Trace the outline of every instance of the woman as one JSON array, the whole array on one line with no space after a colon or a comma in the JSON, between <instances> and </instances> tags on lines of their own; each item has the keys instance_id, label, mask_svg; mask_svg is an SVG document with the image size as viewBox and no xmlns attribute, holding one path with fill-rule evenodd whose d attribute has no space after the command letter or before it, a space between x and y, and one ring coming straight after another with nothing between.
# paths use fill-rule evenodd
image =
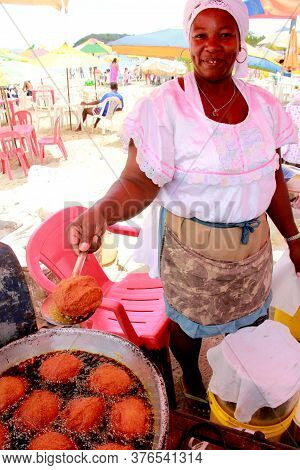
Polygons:
<instances>
[{"instance_id":1,"label":"woman","mask_svg":"<svg viewBox=\"0 0 300 470\"><path fill-rule=\"evenodd\" d=\"M198 366L198 358L203 337L235 332L242 327L258 324L266 318L271 299L272 253L266 212L288 242L291 259L300 275L300 236L293 218L280 163L280 146L296 141L295 130L290 119L276 99L265 90L246 84L237 78L245 72L247 53L244 42L249 26L248 12L241 0L188 0L185 11L184 27L189 41L194 70L182 79L171 80L157 89L148 97L141 100L126 121L124 128L129 147L128 161L121 176L103 199L74 222L70 229L69 240L76 251L96 250L107 226L133 217L154 201L150 227L144 230L143 254L152 275L160 273L164 287L167 313L171 320L170 348L183 369L183 384L187 394L202 398L205 392ZM235 66L237 75L232 76ZM159 232L158 244L155 236Z\"/></svg>"},{"instance_id":2,"label":"woman","mask_svg":"<svg viewBox=\"0 0 300 470\"><path fill-rule=\"evenodd\" d=\"M118 83L119 66L118 65L117 60L118 59L114 58L111 64L110 69L110 83Z\"/></svg>"}]
</instances>

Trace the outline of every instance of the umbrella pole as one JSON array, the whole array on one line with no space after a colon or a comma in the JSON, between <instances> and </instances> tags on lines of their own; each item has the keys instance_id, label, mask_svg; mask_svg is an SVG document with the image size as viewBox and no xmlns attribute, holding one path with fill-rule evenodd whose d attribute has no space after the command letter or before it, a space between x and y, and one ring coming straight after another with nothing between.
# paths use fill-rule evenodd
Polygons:
<instances>
[{"instance_id":1,"label":"umbrella pole","mask_svg":"<svg viewBox=\"0 0 300 470\"><path fill-rule=\"evenodd\" d=\"M66 68L67 85L68 96L69 112L70 128L72 131L72 121L71 116L70 99L70 94L69 79L68 68Z\"/></svg>"},{"instance_id":2,"label":"umbrella pole","mask_svg":"<svg viewBox=\"0 0 300 470\"><path fill-rule=\"evenodd\" d=\"M11 118L9 105L7 99L7 98L4 87L1 87L1 94L4 100L5 104L6 111L9 127L10 125L11 130L13 130L13 128Z\"/></svg>"},{"instance_id":3,"label":"umbrella pole","mask_svg":"<svg viewBox=\"0 0 300 470\"><path fill-rule=\"evenodd\" d=\"M94 79L95 93L96 100L98 99L97 94L97 90L96 77L95 66L94 69Z\"/></svg>"}]
</instances>

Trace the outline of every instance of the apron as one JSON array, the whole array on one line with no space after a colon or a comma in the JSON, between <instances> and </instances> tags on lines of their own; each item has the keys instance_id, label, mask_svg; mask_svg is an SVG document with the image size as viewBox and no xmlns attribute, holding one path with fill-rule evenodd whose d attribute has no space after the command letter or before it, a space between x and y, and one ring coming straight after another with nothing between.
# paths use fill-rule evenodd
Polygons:
<instances>
[{"instance_id":1,"label":"apron","mask_svg":"<svg viewBox=\"0 0 300 470\"><path fill-rule=\"evenodd\" d=\"M225 324L247 316L262 307L270 295L272 276L273 262L269 228L265 214L257 219L239 224L213 224L193 219L187 219L176 216L162 207L160 223L161 227L160 271L165 294L165 299L171 308L193 322L206 326Z\"/></svg>"}]
</instances>

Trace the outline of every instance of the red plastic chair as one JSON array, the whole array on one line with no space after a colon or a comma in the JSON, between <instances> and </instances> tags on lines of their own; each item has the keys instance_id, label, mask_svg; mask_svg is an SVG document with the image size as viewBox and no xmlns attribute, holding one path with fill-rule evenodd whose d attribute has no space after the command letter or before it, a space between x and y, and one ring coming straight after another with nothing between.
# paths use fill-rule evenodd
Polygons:
<instances>
[{"instance_id":1,"label":"red plastic chair","mask_svg":"<svg viewBox=\"0 0 300 470\"><path fill-rule=\"evenodd\" d=\"M19 161L25 175L26 177L28 174L27 170L30 166L26 158L24 145L23 140L19 133L12 131L8 131L0 134L1 149L0 153L0 157L2 164L2 171L3 173L7 172L9 179L13 180L10 165L10 160L17 158Z\"/></svg>"},{"instance_id":2,"label":"red plastic chair","mask_svg":"<svg viewBox=\"0 0 300 470\"><path fill-rule=\"evenodd\" d=\"M26 110L22 110L22 111L15 112L15 118L16 124L27 125L32 125L33 122L31 113L30 112Z\"/></svg>"},{"instance_id":3,"label":"red plastic chair","mask_svg":"<svg viewBox=\"0 0 300 470\"><path fill-rule=\"evenodd\" d=\"M52 136L47 136L40 139L38 141L40 148L40 161L42 165L45 153L44 155L44 149L45 145L57 145L60 149L65 159L67 160L68 156L60 133L60 117L57 117L54 128L54 135Z\"/></svg>"},{"instance_id":4,"label":"red plastic chair","mask_svg":"<svg viewBox=\"0 0 300 470\"><path fill-rule=\"evenodd\" d=\"M165 313L162 284L160 279L151 279L147 274L137 273L129 274L120 282L112 282L106 275L94 255L89 255L81 274L94 276L105 295L101 306L89 320L81 325L86 328L109 332L126 338L145 349L155 361L164 374L171 406L175 406L175 395L168 347L169 341L169 328L170 322ZM79 215L87 209L77 206L62 210L51 217L42 224L30 238L26 251L27 263L30 274L39 285L48 292L53 292L55 284L46 277L41 268L40 262L48 267L59 280L70 277L77 258L67 240L66 227ZM108 228L111 233L137 237L140 230L128 227L115 225Z\"/></svg>"}]
</instances>

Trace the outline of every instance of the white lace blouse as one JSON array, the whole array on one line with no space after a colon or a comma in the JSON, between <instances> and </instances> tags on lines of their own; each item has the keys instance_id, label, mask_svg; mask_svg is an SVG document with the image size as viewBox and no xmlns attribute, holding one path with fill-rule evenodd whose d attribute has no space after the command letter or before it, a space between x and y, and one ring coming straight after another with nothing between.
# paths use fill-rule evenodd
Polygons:
<instances>
[{"instance_id":1,"label":"white lace blouse","mask_svg":"<svg viewBox=\"0 0 300 470\"><path fill-rule=\"evenodd\" d=\"M177 79L170 81L158 88L149 96L140 100L125 120L123 130L126 152L128 148L129 139L133 139L138 151L137 161L141 169L153 182L161 187L142 235L143 241L135 258L140 262L148 264L153 275L157 275L157 239L159 206L163 206L178 216L189 218L196 217L201 220L211 222L235 223L251 220L263 214L269 206L276 188L275 172L279 165L279 156L275 150L286 144L297 143L297 134L291 119L274 96L265 90L237 79L234 82L247 101L249 109L248 115L244 121L235 125L217 123L205 115L193 72L184 77L185 91L181 88Z\"/></svg>"}]
</instances>

